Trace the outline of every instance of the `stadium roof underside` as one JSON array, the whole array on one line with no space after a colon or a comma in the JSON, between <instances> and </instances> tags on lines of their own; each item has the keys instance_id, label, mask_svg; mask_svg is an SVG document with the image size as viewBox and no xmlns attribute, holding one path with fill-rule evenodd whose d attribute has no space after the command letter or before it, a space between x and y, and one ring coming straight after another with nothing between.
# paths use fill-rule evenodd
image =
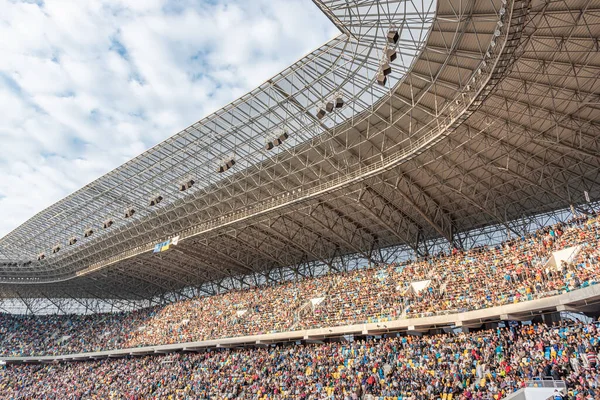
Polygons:
<instances>
[{"instance_id":1,"label":"stadium roof underside","mask_svg":"<svg viewBox=\"0 0 600 400\"><path fill-rule=\"evenodd\" d=\"M497 224L511 230L510 221L571 206L587 212L586 191L592 200L600 198L600 0L531 1L511 0L439 0L435 2L314 0L342 32L338 36L251 92L36 215L0 241L0 299L114 298L125 301L146 299L225 278L313 262L332 266L337 257L349 254L375 260L378 249L403 245L423 254L426 241L439 238L460 247L461 233ZM376 80L386 50L398 54L384 87ZM154 245L179 235L180 243L163 253L153 254ZM285 130L290 136L281 145L266 151L265 143ZM345 104L317 117L319 109L340 96ZM232 157L237 164L220 174L217 168ZM193 178L195 185L188 190L179 192L178 184ZM400 36L396 45L386 39L391 28ZM156 206L148 206L149 199L159 194L165 199ZM115 224L103 230L102 222L110 217ZM132 218L124 218L125 208L136 210ZM95 230L91 237L83 237L87 228ZM53 255L51 251L59 243L62 249ZM76 244L66 244L74 236Z\"/></svg>"}]
</instances>

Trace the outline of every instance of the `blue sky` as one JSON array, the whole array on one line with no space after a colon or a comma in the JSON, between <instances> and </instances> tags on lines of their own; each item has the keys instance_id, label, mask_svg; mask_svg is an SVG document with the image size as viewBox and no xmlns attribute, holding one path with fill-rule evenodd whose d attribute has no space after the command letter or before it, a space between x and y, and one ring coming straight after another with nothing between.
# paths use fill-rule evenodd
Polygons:
<instances>
[{"instance_id":1,"label":"blue sky","mask_svg":"<svg viewBox=\"0 0 600 400\"><path fill-rule=\"evenodd\" d=\"M276 73L337 34L336 29L310 0L22 0L0 0L0 212L0 237L46 207L257 86Z\"/></svg>"}]
</instances>

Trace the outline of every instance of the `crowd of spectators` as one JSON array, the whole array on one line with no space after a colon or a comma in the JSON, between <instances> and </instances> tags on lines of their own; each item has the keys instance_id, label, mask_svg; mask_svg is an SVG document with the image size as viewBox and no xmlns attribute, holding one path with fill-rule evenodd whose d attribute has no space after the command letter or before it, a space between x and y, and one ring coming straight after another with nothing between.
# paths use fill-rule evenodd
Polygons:
<instances>
[{"instance_id":1,"label":"crowd of spectators","mask_svg":"<svg viewBox=\"0 0 600 400\"><path fill-rule=\"evenodd\" d=\"M591 218L579 219L569 224L558 224L495 246L488 246L465 251L458 250L409 262L375 266L370 268L282 283L270 286L231 291L213 296L199 297L162 306L125 313L84 315L20 316L0 314L0 355L18 356L27 355L62 354L159 344L178 343L227 337L382 321L480 309L553 295L597 283L600 254L600 216ZM548 261L554 251L575 246L582 246L575 258L556 267L549 266ZM426 283L419 287L415 282Z\"/></svg>"},{"instance_id":2,"label":"crowd of spectators","mask_svg":"<svg viewBox=\"0 0 600 400\"><path fill-rule=\"evenodd\" d=\"M549 379L566 381L567 389L562 393L565 399L597 399L600 395L600 371L597 355L599 348L599 325L594 323L563 321L552 326L537 324L498 328L476 332L425 336L396 336L385 338L370 338L309 345L301 344L250 349L231 350L217 349L207 352L81 362L71 362L36 365L8 365L0 369L0 398L12 400L37 398L69 400L76 399L300 399L437 400L500 399L526 385L527 381Z\"/></svg>"}]
</instances>

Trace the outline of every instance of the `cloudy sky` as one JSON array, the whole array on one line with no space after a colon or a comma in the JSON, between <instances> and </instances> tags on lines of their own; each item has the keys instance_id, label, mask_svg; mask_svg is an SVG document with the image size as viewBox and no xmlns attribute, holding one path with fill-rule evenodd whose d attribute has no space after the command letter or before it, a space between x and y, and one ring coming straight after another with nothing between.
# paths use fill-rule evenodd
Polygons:
<instances>
[{"instance_id":1,"label":"cloudy sky","mask_svg":"<svg viewBox=\"0 0 600 400\"><path fill-rule=\"evenodd\" d=\"M257 86L276 73L337 34L335 28L310 0L0 0L0 213L0 237L46 207Z\"/></svg>"}]
</instances>

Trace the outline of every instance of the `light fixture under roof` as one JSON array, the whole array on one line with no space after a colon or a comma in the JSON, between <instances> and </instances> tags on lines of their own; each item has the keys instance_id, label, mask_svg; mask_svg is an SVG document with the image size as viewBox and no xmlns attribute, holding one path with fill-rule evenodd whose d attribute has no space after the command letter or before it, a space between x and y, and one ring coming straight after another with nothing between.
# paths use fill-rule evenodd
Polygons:
<instances>
[{"instance_id":1,"label":"light fixture under roof","mask_svg":"<svg viewBox=\"0 0 600 400\"><path fill-rule=\"evenodd\" d=\"M398 30L394 28L390 28L390 29L387 34L387 39L388 43L393 44L397 44L397 43L399 39L399 35Z\"/></svg>"},{"instance_id":2,"label":"light fixture under roof","mask_svg":"<svg viewBox=\"0 0 600 400\"><path fill-rule=\"evenodd\" d=\"M129 218L133 216L135 213L136 212L134 208L130 207L125 210L124 215L125 218Z\"/></svg>"},{"instance_id":3,"label":"light fixture under roof","mask_svg":"<svg viewBox=\"0 0 600 400\"><path fill-rule=\"evenodd\" d=\"M276 129L267 141L265 147L266 150L272 150L274 147L279 146L287 139L289 138L289 135L287 129L283 128L284 129Z\"/></svg>"},{"instance_id":4,"label":"light fixture under roof","mask_svg":"<svg viewBox=\"0 0 600 400\"><path fill-rule=\"evenodd\" d=\"M94 232L93 229L89 228L84 231L84 237L87 237L85 238L92 236Z\"/></svg>"},{"instance_id":5,"label":"light fixture under roof","mask_svg":"<svg viewBox=\"0 0 600 400\"><path fill-rule=\"evenodd\" d=\"M159 204L163 199L163 198L160 194L156 195L152 198L150 199L149 204L150 206L154 206Z\"/></svg>"},{"instance_id":6,"label":"light fixture under roof","mask_svg":"<svg viewBox=\"0 0 600 400\"><path fill-rule=\"evenodd\" d=\"M323 104L319 104L318 107L317 113L316 115L318 119L322 119L326 114L326 110L324 105Z\"/></svg>"},{"instance_id":7,"label":"light fixture under roof","mask_svg":"<svg viewBox=\"0 0 600 400\"><path fill-rule=\"evenodd\" d=\"M195 183L196 182L192 179L189 179L185 181L180 183L179 186L179 191L185 191L191 188Z\"/></svg>"},{"instance_id":8,"label":"light fixture under roof","mask_svg":"<svg viewBox=\"0 0 600 400\"><path fill-rule=\"evenodd\" d=\"M103 228L106 229L113 225L114 221L113 220L109 218L110 219L105 220L103 223Z\"/></svg>"},{"instance_id":9,"label":"light fixture under roof","mask_svg":"<svg viewBox=\"0 0 600 400\"><path fill-rule=\"evenodd\" d=\"M236 163L236 162L233 156L230 156L222 160L217 169L217 173L222 173L228 170L233 167Z\"/></svg>"}]
</instances>

